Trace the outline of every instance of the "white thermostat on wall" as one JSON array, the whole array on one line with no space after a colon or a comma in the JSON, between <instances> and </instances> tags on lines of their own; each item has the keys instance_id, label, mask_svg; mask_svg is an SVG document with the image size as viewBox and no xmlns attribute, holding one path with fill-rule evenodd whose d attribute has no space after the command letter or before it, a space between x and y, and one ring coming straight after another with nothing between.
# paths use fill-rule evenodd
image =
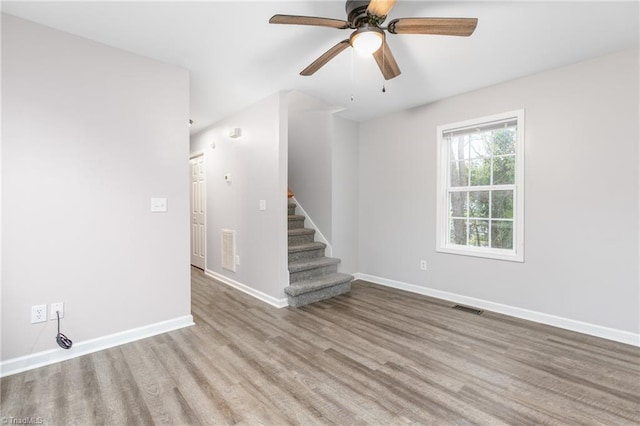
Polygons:
<instances>
[{"instance_id":1,"label":"white thermostat on wall","mask_svg":"<svg viewBox=\"0 0 640 426\"><path fill-rule=\"evenodd\" d=\"M226 183L231 183L231 175L232 174L228 173L224 175L224 179Z\"/></svg>"}]
</instances>

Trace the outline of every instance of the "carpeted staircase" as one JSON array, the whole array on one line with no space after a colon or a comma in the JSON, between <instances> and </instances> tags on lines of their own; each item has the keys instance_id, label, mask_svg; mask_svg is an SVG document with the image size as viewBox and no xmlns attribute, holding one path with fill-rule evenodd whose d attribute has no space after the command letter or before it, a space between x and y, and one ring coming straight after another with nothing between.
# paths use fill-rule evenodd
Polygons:
<instances>
[{"instance_id":1,"label":"carpeted staircase","mask_svg":"<svg viewBox=\"0 0 640 426\"><path fill-rule=\"evenodd\" d=\"M298 307L323 300L349 292L351 288L351 282L354 278L350 275L337 272L337 267L340 262L340 259L324 257L326 244L314 241L315 230L304 227L305 216L295 214L296 204L290 201L288 207L288 265L290 276L290 285L284 289L291 307Z\"/></svg>"}]
</instances>

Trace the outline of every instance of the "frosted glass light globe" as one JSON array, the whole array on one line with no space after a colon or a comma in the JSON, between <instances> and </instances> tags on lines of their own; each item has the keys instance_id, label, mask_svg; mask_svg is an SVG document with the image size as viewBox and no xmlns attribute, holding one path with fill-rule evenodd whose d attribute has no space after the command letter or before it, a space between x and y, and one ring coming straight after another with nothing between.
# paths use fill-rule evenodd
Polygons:
<instances>
[{"instance_id":1,"label":"frosted glass light globe","mask_svg":"<svg viewBox=\"0 0 640 426\"><path fill-rule=\"evenodd\" d=\"M352 41L352 46L359 54L364 55L369 55L377 51L381 46L383 41L381 33L374 31L364 31L354 35Z\"/></svg>"}]
</instances>

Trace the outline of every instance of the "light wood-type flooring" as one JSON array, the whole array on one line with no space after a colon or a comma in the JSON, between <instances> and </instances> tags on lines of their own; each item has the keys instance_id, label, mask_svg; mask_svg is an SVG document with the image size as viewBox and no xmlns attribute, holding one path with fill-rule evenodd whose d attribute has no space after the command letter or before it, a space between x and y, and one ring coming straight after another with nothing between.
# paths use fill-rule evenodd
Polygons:
<instances>
[{"instance_id":1,"label":"light wood-type flooring","mask_svg":"<svg viewBox=\"0 0 640 426\"><path fill-rule=\"evenodd\" d=\"M192 269L192 306L196 326L190 327L1 379L1 415L7 424L28 418L48 424L113 425L175 424L248 425L328 424L347 425L469 424L495 425L566 424L638 425L640 421L640 352L638 348L488 312L478 315L451 309L452 303L356 281L350 294L298 309L277 309L204 276L200 270Z\"/></svg>"}]
</instances>

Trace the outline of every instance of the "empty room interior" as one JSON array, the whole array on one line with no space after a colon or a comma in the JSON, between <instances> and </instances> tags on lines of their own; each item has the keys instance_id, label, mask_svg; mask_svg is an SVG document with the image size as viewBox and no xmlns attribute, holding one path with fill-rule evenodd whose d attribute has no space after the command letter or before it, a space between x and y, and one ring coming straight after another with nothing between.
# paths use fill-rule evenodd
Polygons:
<instances>
[{"instance_id":1,"label":"empty room interior","mask_svg":"<svg viewBox=\"0 0 640 426\"><path fill-rule=\"evenodd\" d=\"M637 1L259 1L1 1L0 420L3 424L338 425L474 424L637 425L640 421L640 5Z\"/></svg>"}]
</instances>

